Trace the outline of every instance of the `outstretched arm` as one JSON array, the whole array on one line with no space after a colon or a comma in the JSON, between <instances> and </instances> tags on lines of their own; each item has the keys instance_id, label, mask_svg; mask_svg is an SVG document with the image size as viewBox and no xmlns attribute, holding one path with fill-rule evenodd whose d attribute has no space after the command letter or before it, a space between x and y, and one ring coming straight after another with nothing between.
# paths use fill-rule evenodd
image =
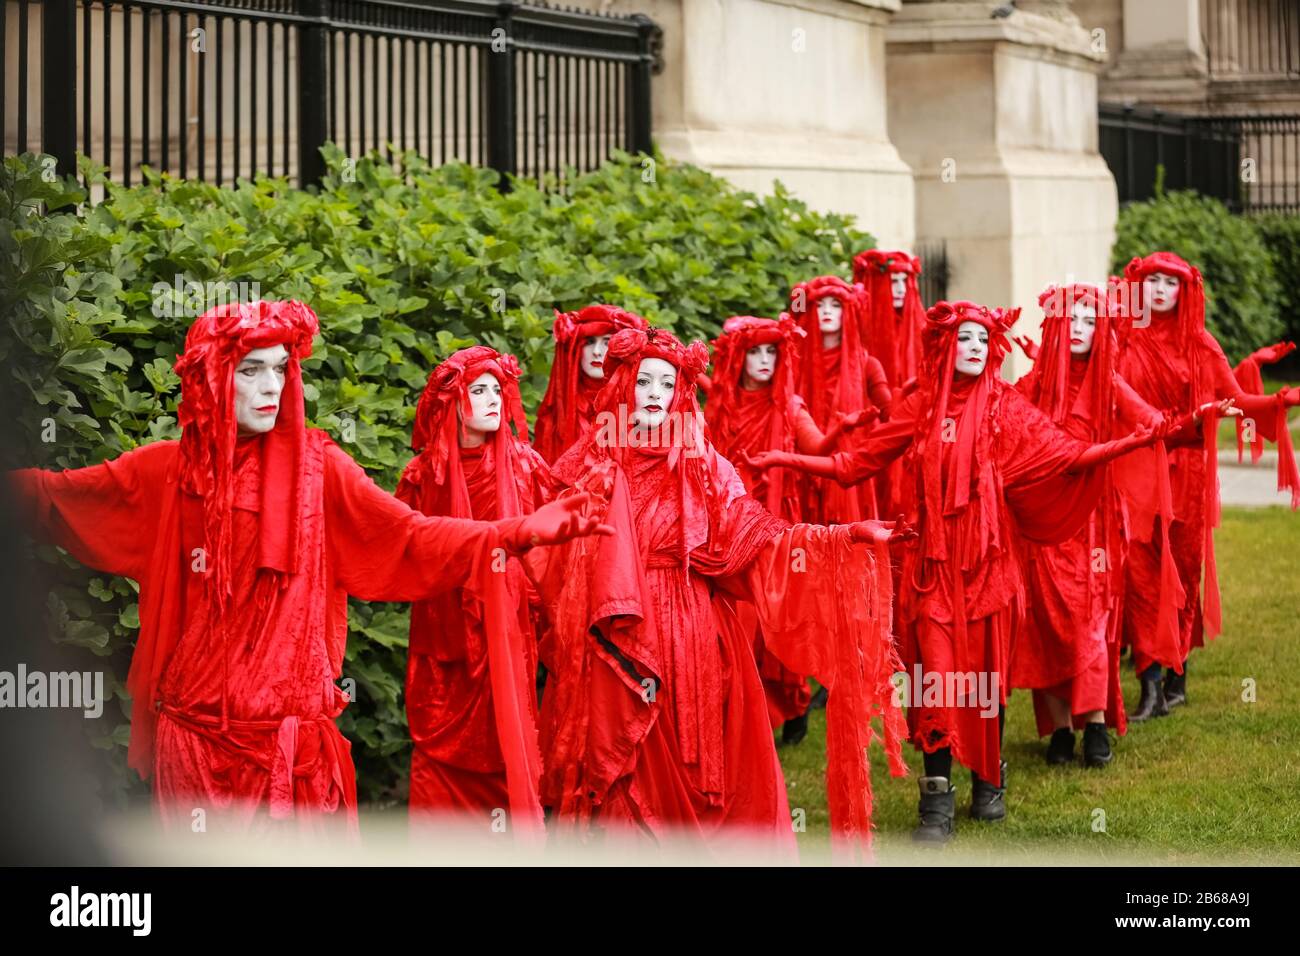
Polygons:
<instances>
[{"instance_id":1,"label":"outstretched arm","mask_svg":"<svg viewBox=\"0 0 1300 956\"><path fill-rule=\"evenodd\" d=\"M106 573L132 577L138 581L146 571L155 539L162 492L167 491L167 467L175 458L176 442L161 442L139 448L101 464L58 472L29 468L7 474L6 483L28 533L37 541L62 547L83 564Z\"/></svg>"},{"instance_id":2,"label":"outstretched arm","mask_svg":"<svg viewBox=\"0 0 1300 956\"><path fill-rule=\"evenodd\" d=\"M500 548L505 554L519 555L538 545L555 544L583 534L609 532L582 513L587 503L584 497L545 505L531 515L492 522L422 515L378 487L346 453L332 444L326 446L325 506L327 523L327 543L336 580L347 592L365 600L418 600L465 584L491 548Z\"/></svg>"}]
</instances>

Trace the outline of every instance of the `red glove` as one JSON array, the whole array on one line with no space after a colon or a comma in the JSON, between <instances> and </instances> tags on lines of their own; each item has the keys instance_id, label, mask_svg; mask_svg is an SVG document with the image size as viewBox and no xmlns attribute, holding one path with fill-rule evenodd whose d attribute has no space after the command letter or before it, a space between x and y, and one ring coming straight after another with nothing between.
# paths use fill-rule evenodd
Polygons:
<instances>
[{"instance_id":1,"label":"red glove","mask_svg":"<svg viewBox=\"0 0 1300 956\"><path fill-rule=\"evenodd\" d=\"M1030 338L1026 336L1017 336L1012 339L1021 349L1031 361L1037 362L1039 354L1039 346Z\"/></svg>"},{"instance_id":2,"label":"red glove","mask_svg":"<svg viewBox=\"0 0 1300 956\"><path fill-rule=\"evenodd\" d=\"M592 500L592 495L584 493L559 499L545 505L528 515L497 523L502 533L502 542L507 551L513 554L522 554L533 546L561 544L578 537L593 535L611 535L616 532L612 526L601 524L598 518L585 513Z\"/></svg>"},{"instance_id":3,"label":"red glove","mask_svg":"<svg viewBox=\"0 0 1300 956\"><path fill-rule=\"evenodd\" d=\"M1262 365L1274 364L1296 349L1296 344L1292 342L1282 342L1258 349L1249 357Z\"/></svg>"}]
</instances>

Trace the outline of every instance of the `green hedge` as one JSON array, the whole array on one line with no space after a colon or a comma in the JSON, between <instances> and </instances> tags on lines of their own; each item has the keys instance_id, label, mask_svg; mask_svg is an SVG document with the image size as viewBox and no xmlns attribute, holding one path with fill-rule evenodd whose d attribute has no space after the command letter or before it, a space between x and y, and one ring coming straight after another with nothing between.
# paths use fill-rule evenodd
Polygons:
<instances>
[{"instance_id":1,"label":"green hedge","mask_svg":"<svg viewBox=\"0 0 1300 956\"><path fill-rule=\"evenodd\" d=\"M1279 340L1284 327L1279 315L1280 291L1270 250L1253 220L1231 214L1221 202L1189 191L1164 193L1158 187L1156 199L1129 204L1120 211L1111 268L1117 275L1134 256L1143 256L1158 250L1173 251L1200 269L1205 279L1207 325L1234 363L1258 347Z\"/></svg>"},{"instance_id":2,"label":"green hedge","mask_svg":"<svg viewBox=\"0 0 1300 956\"><path fill-rule=\"evenodd\" d=\"M1267 214L1254 220L1260 236L1270 253L1276 278L1279 285L1278 314L1283 326L1281 337L1300 344L1300 215ZM1300 353L1293 354L1271 370L1275 374L1284 374L1293 378L1300 373Z\"/></svg>"},{"instance_id":3,"label":"green hedge","mask_svg":"<svg viewBox=\"0 0 1300 956\"><path fill-rule=\"evenodd\" d=\"M524 404L535 409L549 370L551 311L611 300L687 337L714 335L729 314L779 312L793 283L819 273L847 274L851 254L874 243L846 217L813 213L781 189L762 199L692 166L621 155L559 192L521 180L502 193L495 173L461 165L431 168L413 153L401 158L401 171L375 156L353 163L330 147L328 177L319 190L302 191L277 178L225 188L154 175L132 189L105 184L107 199L91 207L75 181L53 179L35 156L6 157L0 182L0 300L4 313L0 397L7 412L4 468L32 464L62 468L94 463L150 441L176 437L177 379L170 369L194 310L186 314L185 282L256 283L262 298L306 300L321 316L322 340L304 368L308 419L340 440L381 485L392 489L406 460L415 404L430 368L455 349L480 341L515 353L525 368ZM407 630L405 606L353 602L344 676L356 679L359 699L340 722L354 746L361 800L381 805L403 799L409 746L401 700ZM40 548L58 578L48 606L52 637L86 651L86 667L103 668L119 703L89 729L108 766L109 798L119 803L144 790L124 766L129 706L122 684L138 622L135 586L86 571L52 549ZM83 172L103 183L102 171L83 161ZM41 440L49 418L54 421L54 441Z\"/></svg>"}]
</instances>

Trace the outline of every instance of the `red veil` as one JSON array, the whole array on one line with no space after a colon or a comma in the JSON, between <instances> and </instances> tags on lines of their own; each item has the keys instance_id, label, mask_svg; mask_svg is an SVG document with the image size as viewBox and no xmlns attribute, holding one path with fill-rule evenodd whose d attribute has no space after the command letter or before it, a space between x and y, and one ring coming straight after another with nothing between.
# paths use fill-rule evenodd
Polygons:
<instances>
[{"instance_id":1,"label":"red veil","mask_svg":"<svg viewBox=\"0 0 1300 956\"><path fill-rule=\"evenodd\" d=\"M267 605L299 567L298 533L309 505L307 486L321 484L306 474L304 448L306 436L300 362L311 354L311 343L319 328L315 314L303 302L259 302L218 306L199 317L188 331L185 350L174 365L182 386L178 417L182 430L177 493L183 491L202 497L208 630L215 649L242 636L230 634L228 608L231 595L231 543L238 428L234 408L234 370L250 350L284 345L288 351L288 364L275 427L256 444L260 451L259 566L270 573L258 575L256 601ZM159 586L142 595L141 627L126 684L134 702L128 761L144 778L152 773L158 683L183 631L179 512L179 502L166 510L155 560L167 562L159 581L172 577L176 586ZM229 718L223 679L222 706L223 728Z\"/></svg>"},{"instance_id":2,"label":"red veil","mask_svg":"<svg viewBox=\"0 0 1300 956\"><path fill-rule=\"evenodd\" d=\"M863 311L860 335L869 353L878 358L882 364L891 387L897 389L917 376L922 361L921 337L925 327L926 315L918 289L918 278L922 270L921 260L904 252L873 249L859 253L853 260L853 280L866 288L870 307ZM903 273L908 277L901 315L894 311L892 296L891 280L894 273Z\"/></svg>"},{"instance_id":3,"label":"red veil","mask_svg":"<svg viewBox=\"0 0 1300 956\"><path fill-rule=\"evenodd\" d=\"M612 305L593 304L575 312L556 313L553 329L555 353L547 390L537 411L534 447L548 463L553 463L579 439L590 416L595 397L606 380L590 379L581 370L581 350L587 339L594 336L609 335L623 328L647 329L649 325L642 317Z\"/></svg>"},{"instance_id":4,"label":"red veil","mask_svg":"<svg viewBox=\"0 0 1300 956\"><path fill-rule=\"evenodd\" d=\"M805 334L796 390L805 399L814 422L823 430L830 427L835 412L848 413L862 409L865 399L865 354L860 335L868 305L866 290L860 285L851 285L837 276L822 276L797 284L791 291L791 316ZM829 352L823 348L816 306L827 295L836 298L842 306L841 347ZM829 394L825 381L833 374L833 363L838 363L839 378L836 394Z\"/></svg>"},{"instance_id":5,"label":"red veil","mask_svg":"<svg viewBox=\"0 0 1300 956\"><path fill-rule=\"evenodd\" d=\"M723 324L723 334L713 341L714 378L704 412L713 446L745 475L741 452L765 450L793 451L795 444L795 388L800 362L798 342L805 334L787 313L778 320L748 316L734 316ZM793 520L799 514L794 474L785 469L774 469L764 475L765 491L761 499L771 513ZM778 347L778 358L770 387L748 392L740 386L748 349L774 342Z\"/></svg>"},{"instance_id":6,"label":"red veil","mask_svg":"<svg viewBox=\"0 0 1300 956\"><path fill-rule=\"evenodd\" d=\"M478 516L482 521L513 517L522 514L519 483L523 470L519 441L527 441L527 427L518 385L520 369L515 357L482 345L456 351L433 370L418 404L411 445L418 452L405 469L395 495L423 513L469 519L474 517L460 452L460 415L471 415L468 387L482 374L489 371L501 383L503 413L501 425L490 438L498 513ZM533 694L535 676L526 665L535 657L524 643L532 638L520 628L516 612L523 582L485 567L472 574L465 593L481 603L494 719L505 768L511 815L516 830L538 838L544 831L538 788L541 770ZM475 606L471 616L480 616Z\"/></svg>"}]
</instances>

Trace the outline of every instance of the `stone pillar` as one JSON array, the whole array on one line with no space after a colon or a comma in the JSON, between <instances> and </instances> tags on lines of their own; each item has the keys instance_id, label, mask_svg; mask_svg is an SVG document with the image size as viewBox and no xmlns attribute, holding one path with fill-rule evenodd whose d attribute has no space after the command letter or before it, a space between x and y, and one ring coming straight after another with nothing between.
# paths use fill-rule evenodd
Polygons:
<instances>
[{"instance_id":1,"label":"stone pillar","mask_svg":"<svg viewBox=\"0 0 1300 956\"><path fill-rule=\"evenodd\" d=\"M1201 37L1200 0L1123 0L1123 49L1102 81L1101 96L1107 101L1136 103L1185 112L1200 112L1207 99L1208 72L1205 49Z\"/></svg>"},{"instance_id":2,"label":"stone pillar","mask_svg":"<svg viewBox=\"0 0 1300 956\"><path fill-rule=\"evenodd\" d=\"M891 141L886 124L885 28L899 0L589 0L585 4L618 13L644 12L662 26L664 69L653 84L653 139L666 155L707 168L745 189L767 194L777 179L814 209L852 214L887 247L911 248L914 240L913 175Z\"/></svg>"},{"instance_id":3,"label":"stone pillar","mask_svg":"<svg viewBox=\"0 0 1300 956\"><path fill-rule=\"evenodd\" d=\"M905 2L886 31L890 134L915 176L917 241L946 241L951 271L948 297L1025 310L1017 331L1037 337L1041 316L1036 297L1048 284L1069 281L1105 282L1117 214L1117 188L1097 146L1097 73L1106 54L1095 49L1066 2L1036 3L1030 13L997 2ZM1004 371L1015 378L1028 364L1017 350Z\"/></svg>"}]
</instances>

